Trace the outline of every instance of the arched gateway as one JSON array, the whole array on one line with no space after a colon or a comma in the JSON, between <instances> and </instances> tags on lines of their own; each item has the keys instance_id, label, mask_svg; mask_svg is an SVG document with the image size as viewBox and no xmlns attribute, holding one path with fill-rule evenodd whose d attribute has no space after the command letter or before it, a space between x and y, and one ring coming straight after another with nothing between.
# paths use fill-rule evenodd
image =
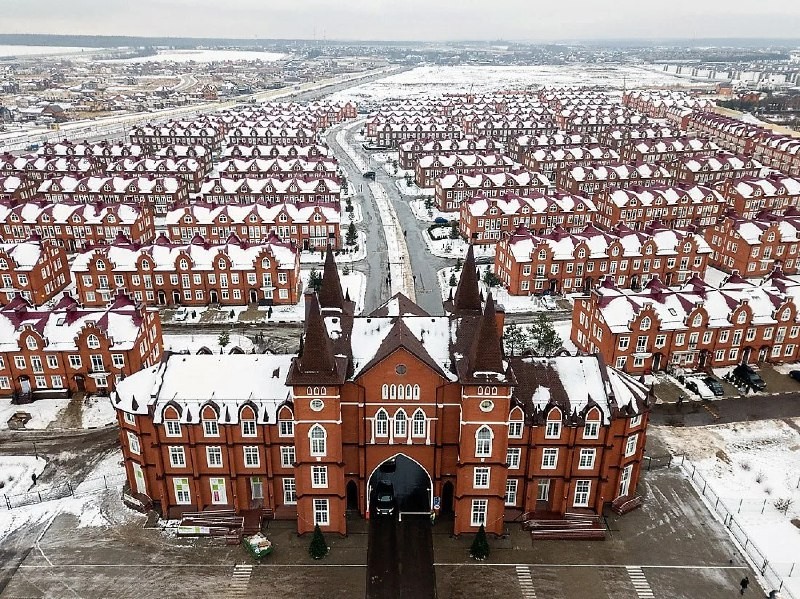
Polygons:
<instances>
[{"instance_id":1,"label":"arched gateway","mask_svg":"<svg viewBox=\"0 0 800 599\"><path fill-rule=\"evenodd\" d=\"M428 472L416 460L400 453L385 460L374 469L368 480L367 511L371 510L374 506L378 490L382 488L391 488L394 496L395 508L397 512L426 512L432 509L433 502L432 495L433 489L432 480Z\"/></svg>"}]
</instances>

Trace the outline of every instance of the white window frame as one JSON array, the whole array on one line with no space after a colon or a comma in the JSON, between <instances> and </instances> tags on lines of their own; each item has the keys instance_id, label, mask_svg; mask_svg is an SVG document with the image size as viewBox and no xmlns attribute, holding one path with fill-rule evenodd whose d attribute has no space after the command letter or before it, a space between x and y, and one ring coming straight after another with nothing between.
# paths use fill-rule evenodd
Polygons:
<instances>
[{"instance_id":1,"label":"white window frame","mask_svg":"<svg viewBox=\"0 0 800 599\"><path fill-rule=\"evenodd\" d=\"M588 507L591 494L591 480L582 479L576 481L573 503L573 507ZM585 493L585 500L579 501L579 497L582 497Z\"/></svg>"},{"instance_id":2,"label":"white window frame","mask_svg":"<svg viewBox=\"0 0 800 599\"><path fill-rule=\"evenodd\" d=\"M165 431L166 437L171 437L173 438L182 436L181 425L179 420L170 419L172 420L164 420Z\"/></svg>"},{"instance_id":3,"label":"white window frame","mask_svg":"<svg viewBox=\"0 0 800 599\"><path fill-rule=\"evenodd\" d=\"M283 503L286 505L294 505L297 503L296 482L294 477L285 477L282 479L283 499Z\"/></svg>"},{"instance_id":4,"label":"white window frame","mask_svg":"<svg viewBox=\"0 0 800 599\"><path fill-rule=\"evenodd\" d=\"M327 526L330 524L330 514L329 499L323 499L315 498L313 501L313 507L314 525Z\"/></svg>"},{"instance_id":5,"label":"white window frame","mask_svg":"<svg viewBox=\"0 0 800 599\"><path fill-rule=\"evenodd\" d=\"M476 430L475 437L475 457L491 457L492 451L493 432L491 428L485 425L483 425ZM483 438L485 432L488 432L488 438Z\"/></svg>"},{"instance_id":6,"label":"white window frame","mask_svg":"<svg viewBox=\"0 0 800 599\"><path fill-rule=\"evenodd\" d=\"M473 478L473 488L478 489L488 489L490 485L490 467L481 466L479 467L474 467Z\"/></svg>"},{"instance_id":7,"label":"white window frame","mask_svg":"<svg viewBox=\"0 0 800 599\"><path fill-rule=\"evenodd\" d=\"M519 469L521 461L521 448L517 447L509 447L507 450L507 457L506 459L509 469Z\"/></svg>"},{"instance_id":8,"label":"white window frame","mask_svg":"<svg viewBox=\"0 0 800 599\"><path fill-rule=\"evenodd\" d=\"M221 446L206 446L206 452L207 464L209 468L222 468L223 466L222 450ZM215 457L212 460L212 454Z\"/></svg>"},{"instance_id":9,"label":"white window frame","mask_svg":"<svg viewBox=\"0 0 800 599\"><path fill-rule=\"evenodd\" d=\"M294 445L290 446L280 446L281 466L283 468L293 468L296 461L296 451Z\"/></svg>"},{"instance_id":10,"label":"white window frame","mask_svg":"<svg viewBox=\"0 0 800 599\"><path fill-rule=\"evenodd\" d=\"M168 448L169 462L171 467L176 468L186 468L186 458L185 451L183 446L169 446Z\"/></svg>"},{"instance_id":11,"label":"white window frame","mask_svg":"<svg viewBox=\"0 0 800 599\"><path fill-rule=\"evenodd\" d=\"M327 466L313 465L311 469L311 484L312 488L328 488L328 470Z\"/></svg>"},{"instance_id":12,"label":"white window frame","mask_svg":"<svg viewBox=\"0 0 800 599\"><path fill-rule=\"evenodd\" d=\"M203 427L204 437L219 437L219 428L217 420L213 419L203 419Z\"/></svg>"},{"instance_id":13,"label":"white window frame","mask_svg":"<svg viewBox=\"0 0 800 599\"><path fill-rule=\"evenodd\" d=\"M309 429L310 455L316 457L321 457L326 455L327 451L327 432L325 428L319 424L316 424ZM322 430L322 437L315 436L315 431L319 431Z\"/></svg>"},{"instance_id":14,"label":"white window frame","mask_svg":"<svg viewBox=\"0 0 800 599\"><path fill-rule=\"evenodd\" d=\"M188 505L192 503L191 498L190 487L188 478L183 477L181 478L173 478L173 486L176 504L181 505Z\"/></svg>"},{"instance_id":15,"label":"white window frame","mask_svg":"<svg viewBox=\"0 0 800 599\"><path fill-rule=\"evenodd\" d=\"M249 468L255 468L260 467L260 454L258 446L243 446L243 453L244 467ZM252 460L253 456L255 456L255 460Z\"/></svg>"},{"instance_id":16,"label":"white window frame","mask_svg":"<svg viewBox=\"0 0 800 599\"><path fill-rule=\"evenodd\" d=\"M517 502L517 497L518 487L519 480L510 478L506 482L506 488L504 498L504 502L506 506L516 506Z\"/></svg>"},{"instance_id":17,"label":"white window frame","mask_svg":"<svg viewBox=\"0 0 800 599\"><path fill-rule=\"evenodd\" d=\"M127 431L128 443L129 450L134 454L139 455L141 454L141 448L139 440L136 434L130 431Z\"/></svg>"},{"instance_id":18,"label":"white window frame","mask_svg":"<svg viewBox=\"0 0 800 599\"><path fill-rule=\"evenodd\" d=\"M473 499L471 506L471 527L478 527L482 525L486 526L488 510L488 499Z\"/></svg>"},{"instance_id":19,"label":"white window frame","mask_svg":"<svg viewBox=\"0 0 800 599\"><path fill-rule=\"evenodd\" d=\"M252 438L257 436L257 423L255 419L243 419L240 423L241 429L241 433L242 437Z\"/></svg>"},{"instance_id":20,"label":"white window frame","mask_svg":"<svg viewBox=\"0 0 800 599\"><path fill-rule=\"evenodd\" d=\"M578 469L593 469L595 464L596 456L596 448L581 448L579 456Z\"/></svg>"},{"instance_id":21,"label":"white window frame","mask_svg":"<svg viewBox=\"0 0 800 599\"><path fill-rule=\"evenodd\" d=\"M630 435L626 441L625 452L624 457L628 457L632 456L636 453L638 446L638 432L637 434Z\"/></svg>"},{"instance_id":22,"label":"white window frame","mask_svg":"<svg viewBox=\"0 0 800 599\"><path fill-rule=\"evenodd\" d=\"M542 453L542 457L541 468L547 470L553 470L557 468L558 461L559 449L557 448L544 448Z\"/></svg>"}]
</instances>

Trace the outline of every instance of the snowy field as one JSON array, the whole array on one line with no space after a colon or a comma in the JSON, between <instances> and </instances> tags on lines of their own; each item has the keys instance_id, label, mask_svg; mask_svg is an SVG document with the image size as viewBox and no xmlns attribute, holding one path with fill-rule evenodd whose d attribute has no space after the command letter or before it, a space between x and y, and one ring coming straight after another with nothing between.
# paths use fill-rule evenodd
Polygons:
<instances>
[{"instance_id":1,"label":"snowy field","mask_svg":"<svg viewBox=\"0 0 800 599\"><path fill-rule=\"evenodd\" d=\"M429 66L421 67L335 93L330 97L334 100L353 99L357 101L379 102L392 98L405 98L440 95L444 93L488 92L500 89L519 89L534 86L600 86L613 89L667 86L691 86L693 81L662 72L656 72L633 66L572 64L560 66Z\"/></svg>"},{"instance_id":2,"label":"snowy field","mask_svg":"<svg viewBox=\"0 0 800 599\"><path fill-rule=\"evenodd\" d=\"M207 348L214 354L219 354L221 347L219 344L219 335L207 334L163 334L164 349L175 352L182 352L187 351L192 354L196 354L202 348ZM246 353L250 353L255 345L247 336L239 334L233 333L229 335L229 343L224 349L224 353L230 353L230 350L236 347L241 349Z\"/></svg>"},{"instance_id":3,"label":"snowy field","mask_svg":"<svg viewBox=\"0 0 800 599\"><path fill-rule=\"evenodd\" d=\"M84 399L82 418L82 424L83 428L95 428L117 423L116 411L111 402L110 398L106 396L89 396Z\"/></svg>"},{"instance_id":4,"label":"snowy field","mask_svg":"<svg viewBox=\"0 0 800 599\"><path fill-rule=\"evenodd\" d=\"M97 51L97 48L68 47L48 46L28 46L6 45L0 45L0 57L51 55L80 53L84 51Z\"/></svg>"},{"instance_id":5,"label":"snowy field","mask_svg":"<svg viewBox=\"0 0 800 599\"><path fill-rule=\"evenodd\" d=\"M800 422L800 418L780 420L749 422L724 425L684 428L659 428L658 434L674 454L686 454L711 489L706 495L713 507L715 495L744 531L738 535L739 525L729 526L743 545L744 534L763 556L795 597L800 597L800 528L791 521L800 522Z\"/></svg>"},{"instance_id":6,"label":"snowy field","mask_svg":"<svg viewBox=\"0 0 800 599\"><path fill-rule=\"evenodd\" d=\"M40 476L46 465L46 461L42 457L26 456L0 456L0 494L10 495L14 495L27 492L33 484L32 479L32 475Z\"/></svg>"},{"instance_id":7,"label":"snowy field","mask_svg":"<svg viewBox=\"0 0 800 599\"><path fill-rule=\"evenodd\" d=\"M423 222L432 222L437 218L445 218L447 221L458 220L460 215L456 212L443 212L438 209L435 204L430 207L432 208L426 208L426 200L424 199L409 200L409 206L412 212L417 219Z\"/></svg>"},{"instance_id":8,"label":"snowy field","mask_svg":"<svg viewBox=\"0 0 800 599\"><path fill-rule=\"evenodd\" d=\"M61 399L39 399L29 404L21 405L12 405L10 399L0 399L0 430L8 428L7 422L17 411L26 412L31 415L31 419L25 426L26 429L45 429L56 419L58 415L69 403L69 398Z\"/></svg>"},{"instance_id":9,"label":"snowy field","mask_svg":"<svg viewBox=\"0 0 800 599\"><path fill-rule=\"evenodd\" d=\"M366 275L357 271L350 271L346 275L341 268L339 272L343 292L345 296L349 293L350 299L356 303L355 313L360 314L363 309L366 290ZM267 319L266 307L258 309L265 312L265 322L279 321L302 322L305 316L304 296L301 296L300 302L293 306L273 306L272 319ZM307 288L311 270L301 270L301 277L303 284L303 289ZM321 275L323 270L317 269Z\"/></svg>"},{"instance_id":10,"label":"snowy field","mask_svg":"<svg viewBox=\"0 0 800 599\"><path fill-rule=\"evenodd\" d=\"M123 59L113 59L101 62L134 63L167 62L175 62L184 63L192 61L200 63L206 63L224 61L254 61L273 62L284 58L286 54L256 51L234 50L172 50L160 52L156 55Z\"/></svg>"},{"instance_id":11,"label":"snowy field","mask_svg":"<svg viewBox=\"0 0 800 599\"><path fill-rule=\"evenodd\" d=\"M456 259L459 258L465 259L469 244L460 237L452 240L449 236L451 230L450 226L444 226L433 230L434 238L428 230L422 232L422 236L432 254L439 257ZM493 264L495 252L495 244L475 245L474 246L474 254L476 258L490 258Z\"/></svg>"}]
</instances>

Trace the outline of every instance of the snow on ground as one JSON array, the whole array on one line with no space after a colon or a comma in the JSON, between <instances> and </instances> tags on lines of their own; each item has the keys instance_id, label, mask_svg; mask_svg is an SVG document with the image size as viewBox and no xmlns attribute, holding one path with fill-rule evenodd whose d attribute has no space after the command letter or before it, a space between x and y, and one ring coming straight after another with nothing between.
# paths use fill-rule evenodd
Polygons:
<instances>
[{"instance_id":1,"label":"snow on ground","mask_svg":"<svg viewBox=\"0 0 800 599\"><path fill-rule=\"evenodd\" d=\"M358 247L356 251L352 251L354 246L347 246L344 237L347 230L347 226L342 226L342 249L335 257L337 263L351 263L363 260L366 256L366 233L363 231L357 231L357 240L356 244ZM324 251L303 251L300 258L301 264L323 264L325 259L325 255Z\"/></svg>"},{"instance_id":2,"label":"snow on ground","mask_svg":"<svg viewBox=\"0 0 800 599\"><path fill-rule=\"evenodd\" d=\"M25 424L25 429L44 429L57 418L60 412L66 407L69 402L69 398L60 398L58 399L38 399L30 404L20 405L12 405L10 399L0 399L0 430L8 428L7 422L18 411L30 413L32 419Z\"/></svg>"},{"instance_id":3,"label":"snow on ground","mask_svg":"<svg viewBox=\"0 0 800 599\"><path fill-rule=\"evenodd\" d=\"M449 239L450 226L434 229L433 235L443 235L443 237L436 239L432 238L429 231L425 231L422 236L432 254L444 258L465 258L469 244L460 237L456 239ZM474 254L476 258L481 258L485 259L490 258L492 263L495 255L495 244L479 245L474 246Z\"/></svg>"},{"instance_id":4,"label":"snow on ground","mask_svg":"<svg viewBox=\"0 0 800 599\"><path fill-rule=\"evenodd\" d=\"M717 287L721 285L725 278L727 278L729 275L723 271L714 267L709 266L706 271L703 277L703 280L710 285Z\"/></svg>"},{"instance_id":5,"label":"snow on ground","mask_svg":"<svg viewBox=\"0 0 800 599\"><path fill-rule=\"evenodd\" d=\"M359 314L363 309L366 291L366 274L352 270L345 274L341 268L339 272L343 293L350 295L350 299L356 303L355 313ZM274 306L271 319L267 318L267 307L260 307L259 311L265 312L265 322L281 321L300 322L305 320L304 294L299 303L293 306ZM311 270L301 270L301 277L303 284L303 289L307 288Z\"/></svg>"},{"instance_id":6,"label":"snow on ground","mask_svg":"<svg viewBox=\"0 0 800 599\"><path fill-rule=\"evenodd\" d=\"M193 50L176 50L160 52L156 55L132 58L103 60L99 62L124 63L130 64L158 62L175 62L184 63L192 61L200 63L206 63L222 61L252 61L273 62L284 58L286 54L259 51L233 50Z\"/></svg>"},{"instance_id":7,"label":"snow on ground","mask_svg":"<svg viewBox=\"0 0 800 599\"><path fill-rule=\"evenodd\" d=\"M572 354L577 354L578 349L571 339L572 322L571 318L566 320L557 320L552 321L553 327L560 337L564 348Z\"/></svg>"},{"instance_id":8,"label":"snow on ground","mask_svg":"<svg viewBox=\"0 0 800 599\"><path fill-rule=\"evenodd\" d=\"M32 475L40 476L46 465L46 460L40 457L30 456L0 456L0 494L11 495L27 492L33 485Z\"/></svg>"},{"instance_id":9,"label":"snow on ground","mask_svg":"<svg viewBox=\"0 0 800 599\"><path fill-rule=\"evenodd\" d=\"M653 71L630 65L608 65L573 64L567 65L517 66L424 66L334 93L330 99L378 102L392 98L403 98L439 95L446 93L482 93L500 89L517 89L533 86L596 86L621 89L667 85L680 86L692 86L694 81L659 71Z\"/></svg>"},{"instance_id":10,"label":"snow on ground","mask_svg":"<svg viewBox=\"0 0 800 599\"><path fill-rule=\"evenodd\" d=\"M92 395L85 398L83 406L82 419L82 424L83 428L93 428L106 426L107 425L117 423L116 412L109 397Z\"/></svg>"},{"instance_id":11,"label":"snow on ground","mask_svg":"<svg viewBox=\"0 0 800 599\"><path fill-rule=\"evenodd\" d=\"M450 212L441 212L434 203L429 210L425 205L426 199L415 199L409 201L409 206L412 212L417 219L423 222L432 222L437 218L445 218L447 221L458 220L458 213Z\"/></svg>"},{"instance_id":12,"label":"snow on ground","mask_svg":"<svg viewBox=\"0 0 800 599\"><path fill-rule=\"evenodd\" d=\"M165 350L169 350L175 352L182 352L187 351L192 354L197 354L200 349L204 347L208 349L214 354L219 354L222 348L219 344L219 335L209 334L163 334L163 345ZM224 349L224 353L229 353L231 349L237 347L248 353L253 350L254 345L251 339L244 335L233 333L229 333L229 343Z\"/></svg>"},{"instance_id":13,"label":"snow on ground","mask_svg":"<svg viewBox=\"0 0 800 599\"><path fill-rule=\"evenodd\" d=\"M800 597L800 528L792 524L792 519L800 519L800 418L780 420L758 421L688 428L659 427L658 432L673 453L686 455L694 464L713 492L738 522L744 532L769 562L779 576L786 577L795 565L791 578L785 578L785 583L795 596ZM791 502L785 514L779 507L781 501Z\"/></svg>"},{"instance_id":14,"label":"snow on ground","mask_svg":"<svg viewBox=\"0 0 800 599\"><path fill-rule=\"evenodd\" d=\"M0 45L0 57L13 57L30 56L47 55L70 54L80 53L86 51L97 51L97 48L79 47L38 46L10 45Z\"/></svg>"},{"instance_id":15,"label":"snow on ground","mask_svg":"<svg viewBox=\"0 0 800 599\"><path fill-rule=\"evenodd\" d=\"M414 183L412 178L411 185L409 185L407 180L404 178L395 181L395 185L400 193L403 195L412 196L435 196L435 188L421 188Z\"/></svg>"},{"instance_id":16,"label":"snow on ground","mask_svg":"<svg viewBox=\"0 0 800 599\"><path fill-rule=\"evenodd\" d=\"M72 514L76 516L79 527L108 527L136 519L140 519L144 516L126 508L120 499L120 490L125 480L124 469L121 464L121 450L116 450L101 460L84 480L74 488L74 496L15 508L8 510L0 505L0 542L11 533L23 527L31 527L49 522L60 514ZM10 459L17 461L25 458L16 456Z\"/></svg>"}]
</instances>

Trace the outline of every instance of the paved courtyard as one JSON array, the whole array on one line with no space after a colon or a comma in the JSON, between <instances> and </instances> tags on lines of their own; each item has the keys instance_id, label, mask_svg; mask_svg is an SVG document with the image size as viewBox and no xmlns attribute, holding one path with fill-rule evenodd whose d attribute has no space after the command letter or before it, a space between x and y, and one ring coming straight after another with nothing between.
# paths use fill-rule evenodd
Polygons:
<instances>
[{"instance_id":1,"label":"paved courtyard","mask_svg":"<svg viewBox=\"0 0 800 599\"><path fill-rule=\"evenodd\" d=\"M7 583L0 591L0 599L59 597L110 598L133 597L163 599L191 596L280 598L305 597L365 597L366 589L368 522L353 519L348 537L328 536L331 553L318 563L307 557L308 537L298 538L292 522L270 522L268 534L277 548L262 564L254 564L241 548L206 539L176 539L157 529L143 529L144 517L124 513L113 493L106 498L108 519L118 525L106 528L82 527L75 515L58 515L49 527L30 538L27 556L2 565ZM440 599L472 597L479 588L482 599L536 597L552 599L641 597L644 588L665 599L730 598L737 590L738 582L746 572L755 579L729 540L723 526L711 517L686 480L675 468L647 472L640 487L647 499L644 507L621 518L609 517L610 534L605 542L532 541L517 525L509 524L507 538L491 540L492 554L487 562L475 562L468 557L471 537L451 538L447 522L440 521L432 528L437 594ZM660 448L656 438L651 439L650 453L657 454ZM749 594L757 598L761 592L753 585Z\"/></svg>"}]
</instances>

